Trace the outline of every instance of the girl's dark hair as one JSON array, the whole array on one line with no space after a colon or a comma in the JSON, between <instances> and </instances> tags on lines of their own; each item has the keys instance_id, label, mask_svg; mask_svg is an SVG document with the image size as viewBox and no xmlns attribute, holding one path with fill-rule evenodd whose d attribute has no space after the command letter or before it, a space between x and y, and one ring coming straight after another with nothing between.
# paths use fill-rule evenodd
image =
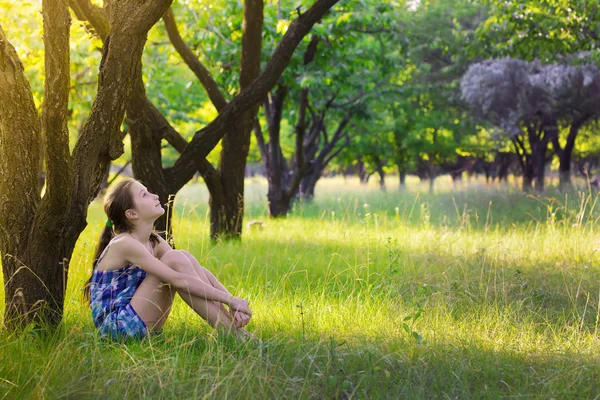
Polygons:
<instances>
[{"instance_id":1,"label":"girl's dark hair","mask_svg":"<svg viewBox=\"0 0 600 400\"><path fill-rule=\"evenodd\" d=\"M98 243L92 265L92 275L99 258L109 243L115 236L115 234L119 234L132 231L132 227L125 215L126 210L134 208L134 203L131 191L131 185L137 181L131 177L121 181L109 189L104 199L104 210L108 218L112 224L112 228L105 224ZM90 299L90 291L89 286L92 278L91 274L83 289L85 298L89 303ZM160 242L158 232L152 231L150 236L150 240L153 247Z\"/></svg>"}]
</instances>

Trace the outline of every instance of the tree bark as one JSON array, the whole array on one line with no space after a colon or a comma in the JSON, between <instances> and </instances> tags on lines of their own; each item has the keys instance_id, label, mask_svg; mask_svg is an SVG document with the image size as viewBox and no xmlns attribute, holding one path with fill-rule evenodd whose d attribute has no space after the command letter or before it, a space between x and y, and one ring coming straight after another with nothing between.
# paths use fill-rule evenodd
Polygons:
<instances>
[{"instance_id":1,"label":"tree bark","mask_svg":"<svg viewBox=\"0 0 600 400\"><path fill-rule=\"evenodd\" d=\"M8 41L0 26L0 247L5 293L5 323L9 328L28 322L36 315L31 308L31 299L38 298L45 301L49 297L40 282L36 283L34 278L39 268L31 269L21 267L29 265L29 238L34 217L39 205L38 176L41 137L39 120L29 84L24 74L23 66L14 48Z\"/></svg>"},{"instance_id":2,"label":"tree bark","mask_svg":"<svg viewBox=\"0 0 600 400\"><path fill-rule=\"evenodd\" d=\"M307 172L303 178L300 187L300 194L302 198L308 201L312 201L314 198L316 185L321 176L322 170L316 167L309 167Z\"/></svg>"}]
</instances>

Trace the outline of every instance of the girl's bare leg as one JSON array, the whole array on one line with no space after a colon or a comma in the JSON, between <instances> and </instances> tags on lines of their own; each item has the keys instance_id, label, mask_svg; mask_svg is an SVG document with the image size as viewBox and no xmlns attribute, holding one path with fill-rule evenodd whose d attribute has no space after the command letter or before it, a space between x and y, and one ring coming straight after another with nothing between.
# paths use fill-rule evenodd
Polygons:
<instances>
[{"instance_id":1,"label":"girl's bare leg","mask_svg":"<svg viewBox=\"0 0 600 400\"><path fill-rule=\"evenodd\" d=\"M181 250L180 252L189 260L192 265L197 276L201 279L210 284L215 288L229 294L231 294L216 278L210 271L200 265L199 263L193 255L187 251ZM223 304L218 302L213 302L220 310L226 316L231 319L232 317L231 313L227 310Z\"/></svg>"},{"instance_id":2,"label":"girl's bare leg","mask_svg":"<svg viewBox=\"0 0 600 400\"><path fill-rule=\"evenodd\" d=\"M192 295L188 292L182 291L178 291L179 294L186 303L199 315L211 325L214 329L223 329L228 331L234 327L230 316L222 313L219 307L214 302L198 297ZM196 273L192 265L186 256L180 251L175 250L165 253L160 260L175 270L179 272L194 276L204 280L209 283L206 279Z\"/></svg>"},{"instance_id":3,"label":"girl's bare leg","mask_svg":"<svg viewBox=\"0 0 600 400\"><path fill-rule=\"evenodd\" d=\"M144 322L149 330L160 330L166 321L171 310L174 297L174 292L169 285L162 282L154 275L148 274L144 279L132 297L131 304L136 312Z\"/></svg>"}]
</instances>

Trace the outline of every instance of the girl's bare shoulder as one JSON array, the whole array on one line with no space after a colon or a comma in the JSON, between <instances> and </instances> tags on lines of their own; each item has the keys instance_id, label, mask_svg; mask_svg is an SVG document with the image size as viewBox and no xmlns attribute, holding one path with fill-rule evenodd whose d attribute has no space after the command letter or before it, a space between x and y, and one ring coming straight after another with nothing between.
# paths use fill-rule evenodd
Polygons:
<instances>
[{"instance_id":1,"label":"girl's bare shoulder","mask_svg":"<svg viewBox=\"0 0 600 400\"><path fill-rule=\"evenodd\" d=\"M126 255L132 248L132 246L143 246L136 239L131 236L127 234L122 234L112 239L110 243L111 247L114 247L115 251L120 255Z\"/></svg>"},{"instance_id":2,"label":"girl's bare shoulder","mask_svg":"<svg viewBox=\"0 0 600 400\"><path fill-rule=\"evenodd\" d=\"M128 249L136 243L132 243L133 238L127 236L129 235L118 235L110 241L101 256L96 268L102 270L109 270L118 269L124 266L127 262L126 258Z\"/></svg>"}]
</instances>

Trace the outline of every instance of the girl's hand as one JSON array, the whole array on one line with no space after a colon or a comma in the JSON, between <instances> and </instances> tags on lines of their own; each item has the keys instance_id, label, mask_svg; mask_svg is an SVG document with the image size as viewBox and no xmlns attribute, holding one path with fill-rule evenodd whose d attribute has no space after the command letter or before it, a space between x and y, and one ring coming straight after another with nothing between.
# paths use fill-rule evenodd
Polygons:
<instances>
[{"instance_id":1,"label":"girl's hand","mask_svg":"<svg viewBox=\"0 0 600 400\"><path fill-rule=\"evenodd\" d=\"M247 300L238 297L232 296L228 303L228 305L232 311L235 311L239 313L242 313L250 317L252 316L252 313L249 307L249 304Z\"/></svg>"},{"instance_id":2,"label":"girl's hand","mask_svg":"<svg viewBox=\"0 0 600 400\"><path fill-rule=\"evenodd\" d=\"M236 312L232 310L231 311L231 316L235 326L237 329L241 328L245 326L249 323L251 317L246 314L240 312Z\"/></svg>"}]
</instances>

